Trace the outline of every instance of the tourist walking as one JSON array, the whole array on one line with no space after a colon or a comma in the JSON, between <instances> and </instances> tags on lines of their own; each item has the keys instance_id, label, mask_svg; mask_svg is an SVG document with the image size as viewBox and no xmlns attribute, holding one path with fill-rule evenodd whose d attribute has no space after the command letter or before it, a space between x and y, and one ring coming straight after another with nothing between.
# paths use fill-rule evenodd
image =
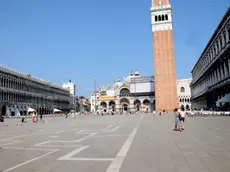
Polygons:
<instances>
[{"instance_id":1,"label":"tourist walking","mask_svg":"<svg viewBox=\"0 0 230 172\"><path fill-rule=\"evenodd\" d=\"M179 118L180 114L177 108L176 107L174 111L175 121L175 131L178 131L180 126L180 119Z\"/></svg>"},{"instance_id":2,"label":"tourist walking","mask_svg":"<svg viewBox=\"0 0 230 172\"><path fill-rule=\"evenodd\" d=\"M43 118L43 114L41 112L40 116L40 120L43 124L44 123Z\"/></svg>"},{"instance_id":3,"label":"tourist walking","mask_svg":"<svg viewBox=\"0 0 230 172\"><path fill-rule=\"evenodd\" d=\"M4 116L2 115L0 115L0 126L1 128L4 124Z\"/></svg>"},{"instance_id":4,"label":"tourist walking","mask_svg":"<svg viewBox=\"0 0 230 172\"><path fill-rule=\"evenodd\" d=\"M180 129L179 127L180 131L184 130L184 125L186 114L184 107L182 107L180 113L179 117L180 123Z\"/></svg>"}]
</instances>

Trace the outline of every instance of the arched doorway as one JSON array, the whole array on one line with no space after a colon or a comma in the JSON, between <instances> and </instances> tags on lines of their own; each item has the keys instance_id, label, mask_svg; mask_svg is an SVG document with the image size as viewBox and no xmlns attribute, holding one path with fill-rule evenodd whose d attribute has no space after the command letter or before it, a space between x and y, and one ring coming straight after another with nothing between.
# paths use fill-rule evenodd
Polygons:
<instances>
[{"instance_id":1,"label":"arched doorway","mask_svg":"<svg viewBox=\"0 0 230 172\"><path fill-rule=\"evenodd\" d=\"M123 104L123 109L124 111L128 111L128 105L127 104Z\"/></svg>"},{"instance_id":2,"label":"arched doorway","mask_svg":"<svg viewBox=\"0 0 230 172\"><path fill-rule=\"evenodd\" d=\"M141 101L137 99L134 101L134 104L135 110L140 111L141 103Z\"/></svg>"},{"instance_id":3,"label":"arched doorway","mask_svg":"<svg viewBox=\"0 0 230 172\"><path fill-rule=\"evenodd\" d=\"M190 108L190 106L188 105L186 105L186 110L189 110Z\"/></svg>"},{"instance_id":4,"label":"arched doorway","mask_svg":"<svg viewBox=\"0 0 230 172\"><path fill-rule=\"evenodd\" d=\"M150 109L150 100L146 99L143 101L144 108L145 106L145 110L147 113Z\"/></svg>"},{"instance_id":5,"label":"arched doorway","mask_svg":"<svg viewBox=\"0 0 230 172\"><path fill-rule=\"evenodd\" d=\"M6 114L6 106L4 104L1 109L1 115L5 116Z\"/></svg>"},{"instance_id":6,"label":"arched doorway","mask_svg":"<svg viewBox=\"0 0 230 172\"><path fill-rule=\"evenodd\" d=\"M128 110L129 106L129 100L127 98L123 98L120 100L120 104L121 106L123 111L128 111L129 109Z\"/></svg>"},{"instance_id":7,"label":"arched doorway","mask_svg":"<svg viewBox=\"0 0 230 172\"><path fill-rule=\"evenodd\" d=\"M105 102L101 102L100 106L101 106L104 112L107 112L107 103Z\"/></svg>"},{"instance_id":8,"label":"arched doorway","mask_svg":"<svg viewBox=\"0 0 230 172\"><path fill-rule=\"evenodd\" d=\"M109 107L111 108L114 113L115 111L115 103L112 99L109 103Z\"/></svg>"},{"instance_id":9,"label":"arched doorway","mask_svg":"<svg viewBox=\"0 0 230 172\"><path fill-rule=\"evenodd\" d=\"M184 109L184 105L181 105L181 109Z\"/></svg>"}]
</instances>

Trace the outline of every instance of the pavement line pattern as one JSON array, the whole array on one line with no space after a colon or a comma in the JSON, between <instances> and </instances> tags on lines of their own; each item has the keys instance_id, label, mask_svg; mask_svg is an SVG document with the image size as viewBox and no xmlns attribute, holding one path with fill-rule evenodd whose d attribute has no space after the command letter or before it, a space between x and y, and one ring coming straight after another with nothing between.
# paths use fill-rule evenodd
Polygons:
<instances>
[{"instance_id":1,"label":"pavement line pattern","mask_svg":"<svg viewBox=\"0 0 230 172\"><path fill-rule=\"evenodd\" d=\"M117 127L111 130L111 131L115 131L119 129L120 127L121 126L117 126Z\"/></svg>"},{"instance_id":2,"label":"pavement line pattern","mask_svg":"<svg viewBox=\"0 0 230 172\"><path fill-rule=\"evenodd\" d=\"M50 138L57 138L59 136L47 136Z\"/></svg>"},{"instance_id":3,"label":"pavement line pattern","mask_svg":"<svg viewBox=\"0 0 230 172\"><path fill-rule=\"evenodd\" d=\"M112 128L112 127L121 123L126 120L122 120L114 124L108 126L104 128L104 130Z\"/></svg>"},{"instance_id":4,"label":"pavement line pattern","mask_svg":"<svg viewBox=\"0 0 230 172\"><path fill-rule=\"evenodd\" d=\"M4 141L11 140L17 138L19 138L29 136L37 134L40 134L36 132L34 133L28 134L16 136L10 137L11 138L1 139L0 141Z\"/></svg>"},{"instance_id":5,"label":"pavement line pattern","mask_svg":"<svg viewBox=\"0 0 230 172\"><path fill-rule=\"evenodd\" d=\"M71 148L82 147L82 145L43 145L38 147L47 147L50 148L48 147L53 148Z\"/></svg>"},{"instance_id":6,"label":"pavement line pattern","mask_svg":"<svg viewBox=\"0 0 230 172\"><path fill-rule=\"evenodd\" d=\"M71 158L67 159L60 159L63 160L67 160L70 161L68 160L72 161L70 160L75 161L112 161L115 159L113 158Z\"/></svg>"},{"instance_id":7,"label":"pavement line pattern","mask_svg":"<svg viewBox=\"0 0 230 172\"><path fill-rule=\"evenodd\" d=\"M58 134L65 132L64 130L62 130L60 131L55 132Z\"/></svg>"},{"instance_id":8,"label":"pavement line pattern","mask_svg":"<svg viewBox=\"0 0 230 172\"><path fill-rule=\"evenodd\" d=\"M57 159L58 160L74 160L70 157L73 157L75 155L88 148L90 146L84 146L82 147L81 147L63 156Z\"/></svg>"},{"instance_id":9,"label":"pavement line pattern","mask_svg":"<svg viewBox=\"0 0 230 172\"><path fill-rule=\"evenodd\" d=\"M113 132L119 129L121 127L119 126L118 126L114 128L109 130L110 129L106 129L94 130L83 130L83 133L81 134L84 134L88 132ZM78 134L79 134L79 133L78 132Z\"/></svg>"},{"instance_id":10,"label":"pavement line pattern","mask_svg":"<svg viewBox=\"0 0 230 172\"><path fill-rule=\"evenodd\" d=\"M22 150L26 150L27 151L31 150L34 151L32 150L37 151L50 151L59 150L57 149L47 149L43 148L45 149L41 148L43 149L37 148L28 148L14 147L4 147L1 149L9 149Z\"/></svg>"},{"instance_id":11,"label":"pavement line pattern","mask_svg":"<svg viewBox=\"0 0 230 172\"><path fill-rule=\"evenodd\" d=\"M44 144L50 143L49 139L48 141L41 142L34 145L32 146L40 146Z\"/></svg>"},{"instance_id":12,"label":"pavement line pattern","mask_svg":"<svg viewBox=\"0 0 230 172\"><path fill-rule=\"evenodd\" d=\"M8 172L20 167L30 163L39 159L43 158L56 152L60 150L57 149L52 151L37 157L24 162L17 165L13 167L7 169L2 172Z\"/></svg>"},{"instance_id":13,"label":"pavement line pattern","mask_svg":"<svg viewBox=\"0 0 230 172\"><path fill-rule=\"evenodd\" d=\"M136 126L133 130L131 134L130 134L128 138L120 150L111 164L106 171L107 172L119 172L120 169L127 154L129 150L134 139L140 124L143 118L143 115L142 115Z\"/></svg>"},{"instance_id":14,"label":"pavement line pattern","mask_svg":"<svg viewBox=\"0 0 230 172\"><path fill-rule=\"evenodd\" d=\"M127 134L115 134L113 135L103 135L91 136L94 138L99 138L110 137L114 137L127 136Z\"/></svg>"},{"instance_id":15,"label":"pavement line pattern","mask_svg":"<svg viewBox=\"0 0 230 172\"><path fill-rule=\"evenodd\" d=\"M13 141L15 142L1 144L0 146L4 146L11 145L23 142L25 141Z\"/></svg>"}]
</instances>

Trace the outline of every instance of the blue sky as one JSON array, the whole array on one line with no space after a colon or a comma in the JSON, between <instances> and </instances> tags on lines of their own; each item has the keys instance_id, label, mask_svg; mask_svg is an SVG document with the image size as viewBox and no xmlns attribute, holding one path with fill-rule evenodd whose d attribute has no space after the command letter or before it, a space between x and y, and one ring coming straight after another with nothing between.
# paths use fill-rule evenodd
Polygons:
<instances>
[{"instance_id":1,"label":"blue sky","mask_svg":"<svg viewBox=\"0 0 230 172\"><path fill-rule=\"evenodd\" d=\"M151 0L45 0L0 0L0 63L32 75L59 84L70 79L77 84L77 95L89 96L93 87L93 78L97 77L97 83L103 84L112 83L117 76L121 79L129 73L131 69L140 71L142 75L153 75L153 61L152 38L150 18L150 14ZM230 4L230 0L171 0L173 11L174 37L176 63L177 67L177 79L191 77L191 70L221 19Z\"/></svg>"}]
</instances>

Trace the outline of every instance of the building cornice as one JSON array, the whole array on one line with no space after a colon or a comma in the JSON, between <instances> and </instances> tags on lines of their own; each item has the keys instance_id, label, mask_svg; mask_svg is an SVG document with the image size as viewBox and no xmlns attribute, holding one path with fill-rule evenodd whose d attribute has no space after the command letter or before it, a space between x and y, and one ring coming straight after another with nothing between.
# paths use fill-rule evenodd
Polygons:
<instances>
[{"instance_id":1,"label":"building cornice","mask_svg":"<svg viewBox=\"0 0 230 172\"><path fill-rule=\"evenodd\" d=\"M207 44L204 49L202 53L201 54L201 55L195 64L191 72L192 74L194 70L195 69L199 62L202 58L211 45L212 45L213 41L215 41L216 38L222 30L230 15L230 6L222 18L220 22L214 32Z\"/></svg>"}]
</instances>

